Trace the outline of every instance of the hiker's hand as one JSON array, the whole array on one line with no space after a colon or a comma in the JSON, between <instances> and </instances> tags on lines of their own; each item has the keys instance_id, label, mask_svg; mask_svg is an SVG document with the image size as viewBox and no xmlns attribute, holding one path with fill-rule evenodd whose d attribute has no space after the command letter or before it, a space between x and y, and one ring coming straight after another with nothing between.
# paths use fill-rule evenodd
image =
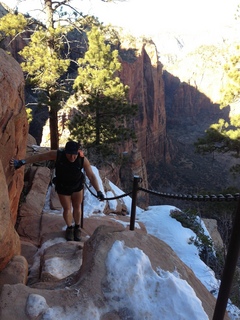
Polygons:
<instances>
[{"instance_id":1,"label":"hiker's hand","mask_svg":"<svg viewBox=\"0 0 240 320\"><path fill-rule=\"evenodd\" d=\"M97 198L101 201L105 200L104 199L104 196L102 192L100 191L98 191L97 194Z\"/></svg>"},{"instance_id":2,"label":"hiker's hand","mask_svg":"<svg viewBox=\"0 0 240 320\"><path fill-rule=\"evenodd\" d=\"M14 169L17 169L21 168L24 164L25 166L26 161L24 160L19 160L12 158L10 161L10 166L14 167Z\"/></svg>"}]
</instances>

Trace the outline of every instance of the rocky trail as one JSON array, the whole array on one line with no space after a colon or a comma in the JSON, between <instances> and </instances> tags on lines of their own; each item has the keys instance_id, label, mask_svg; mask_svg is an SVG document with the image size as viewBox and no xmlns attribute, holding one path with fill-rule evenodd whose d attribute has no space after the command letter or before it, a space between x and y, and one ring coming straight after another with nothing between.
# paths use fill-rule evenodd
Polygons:
<instances>
[{"instance_id":1,"label":"rocky trail","mask_svg":"<svg viewBox=\"0 0 240 320\"><path fill-rule=\"evenodd\" d=\"M82 319L87 320L99 319L106 320L134 319L131 308L127 306L121 306L121 300L117 302L109 294L108 273L106 263L108 253L116 241L123 242L128 248L140 248L149 258L153 269L159 268L171 272L177 269L182 278L186 280L195 291L202 303L205 311L211 319L215 304L215 300L211 293L206 289L187 266L183 263L166 243L147 233L144 225L137 222L134 231L129 231L130 215L104 214L97 212L89 216L85 213L82 231L82 242L65 241L65 224L55 192L50 192L50 202L46 204L46 195L49 195L48 189L50 178L49 168L43 167L37 167L31 184L31 188L19 209L18 223L16 228L21 240L21 255L15 255L0 274L0 320L51 320L55 319L76 320ZM136 268L136 266L129 266L129 268Z\"/></svg>"}]
</instances>

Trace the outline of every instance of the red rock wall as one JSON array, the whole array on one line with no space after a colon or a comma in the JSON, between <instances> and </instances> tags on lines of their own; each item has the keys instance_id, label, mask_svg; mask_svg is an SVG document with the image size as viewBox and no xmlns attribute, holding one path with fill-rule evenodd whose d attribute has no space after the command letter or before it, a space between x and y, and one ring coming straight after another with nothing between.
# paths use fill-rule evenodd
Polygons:
<instances>
[{"instance_id":1,"label":"red rock wall","mask_svg":"<svg viewBox=\"0 0 240 320\"><path fill-rule=\"evenodd\" d=\"M26 149L26 144L28 132L28 125L25 107L24 96L24 79L22 71L17 61L0 48L0 137L0 167L2 167L1 173L0 196L0 224L1 228L0 237L0 270L2 270L14 254L19 254L20 248L19 238L14 228L17 217L18 204L23 186L23 168L15 171L9 166L9 162L12 157L24 158Z\"/></svg>"},{"instance_id":2,"label":"red rock wall","mask_svg":"<svg viewBox=\"0 0 240 320\"><path fill-rule=\"evenodd\" d=\"M156 46L152 43L145 43L140 41L139 42L135 51L135 58L133 62L128 59L123 59L122 64L121 79L125 84L129 86L129 98L132 103L136 103L139 107L138 114L134 122L134 125L138 140L137 144L138 150L140 150L146 164L150 161L168 160L169 156L168 149L168 144L166 136L166 117L165 108L164 85L162 74L162 65L158 60ZM129 43L123 43L122 46L126 48L131 48Z\"/></svg>"}]
</instances>

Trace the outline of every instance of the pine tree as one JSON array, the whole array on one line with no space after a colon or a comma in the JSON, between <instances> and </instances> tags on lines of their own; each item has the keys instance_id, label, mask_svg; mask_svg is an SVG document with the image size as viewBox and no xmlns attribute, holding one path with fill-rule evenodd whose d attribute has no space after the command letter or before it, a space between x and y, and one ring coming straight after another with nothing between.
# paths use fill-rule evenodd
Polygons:
<instances>
[{"instance_id":1,"label":"pine tree","mask_svg":"<svg viewBox=\"0 0 240 320\"><path fill-rule=\"evenodd\" d=\"M61 109L69 95L69 90L66 89L66 73L70 64L70 60L67 56L63 56L63 46L69 47L67 35L71 28L71 23L76 21L77 17L83 17L83 22L80 19L78 25L82 31L82 26L88 23L94 23L98 20L90 17L84 17L70 5L71 0L59 0L55 1L49 0L42 1L42 12L44 12L46 17L46 25L29 17L24 16L16 12L13 14L11 13L0 19L0 40L7 36L15 37L28 29L32 32L29 44L20 53L24 59L22 66L27 80L34 86L34 90L38 92L39 101L39 105L46 105L49 111L50 137L51 149L58 149L58 111ZM30 25L34 26L34 29L29 27ZM64 8L68 8L68 10L64 11ZM61 23L64 19L64 24ZM103 1L108 2L108 0Z\"/></svg>"},{"instance_id":2,"label":"pine tree","mask_svg":"<svg viewBox=\"0 0 240 320\"><path fill-rule=\"evenodd\" d=\"M49 114L50 135L51 149L58 149L58 112L62 106L62 102L66 100L69 95L68 91L66 89L66 83L62 77L67 71L70 64L70 59L62 58L61 55L61 51L62 47L60 39L64 34L62 28L48 28L47 31L41 28L37 31L35 31L31 37L31 41L20 53L24 59L24 61L21 65L24 72L25 71L30 82L38 92L39 104L48 106Z\"/></svg>"},{"instance_id":3,"label":"pine tree","mask_svg":"<svg viewBox=\"0 0 240 320\"><path fill-rule=\"evenodd\" d=\"M31 32L29 44L19 53L25 61L21 65L26 77L26 81L31 84L34 91L38 93L38 106L44 105L48 107L49 113L50 135L51 149L58 149L58 112L62 106L62 103L69 94L66 89L66 84L63 80L63 77L66 73L70 64L70 60L62 56L63 48L67 34L70 30L70 26L55 26L54 19L54 15L61 4L67 3L64 1L59 1L57 6L53 1L44 0L46 19L46 25L36 21L29 17L26 17L21 14L9 14L0 19L0 30L2 37L7 36L15 37L27 30Z\"/></svg>"},{"instance_id":4,"label":"pine tree","mask_svg":"<svg viewBox=\"0 0 240 320\"><path fill-rule=\"evenodd\" d=\"M110 44L105 43L104 35L97 27L93 27L88 33L88 49L84 57L78 60L79 67L78 70L78 75L75 80L74 85L78 107L78 111L69 124L69 128L73 137L82 142L84 146L88 151L88 157L91 158L97 153L99 159L100 155L104 158L108 157L112 158L116 156L115 150L116 144L120 144L135 137L134 132L129 126L137 110L137 106L127 103L127 95L128 87L123 84L118 76L121 66L118 57L118 50L112 50Z\"/></svg>"}]
</instances>

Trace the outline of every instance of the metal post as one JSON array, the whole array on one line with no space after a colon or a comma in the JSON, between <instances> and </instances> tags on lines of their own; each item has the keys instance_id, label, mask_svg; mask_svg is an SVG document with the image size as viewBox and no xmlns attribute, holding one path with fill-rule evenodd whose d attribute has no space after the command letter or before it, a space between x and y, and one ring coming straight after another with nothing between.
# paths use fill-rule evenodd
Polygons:
<instances>
[{"instance_id":1,"label":"metal post","mask_svg":"<svg viewBox=\"0 0 240 320\"><path fill-rule=\"evenodd\" d=\"M84 187L83 190L83 197L81 205L81 228L83 228L84 213Z\"/></svg>"},{"instance_id":2,"label":"metal post","mask_svg":"<svg viewBox=\"0 0 240 320\"><path fill-rule=\"evenodd\" d=\"M130 222L130 230L134 230L135 219L136 213L136 205L137 195L138 187L138 183L140 179L140 177L138 176L134 176L133 184L132 199L131 213Z\"/></svg>"},{"instance_id":3,"label":"metal post","mask_svg":"<svg viewBox=\"0 0 240 320\"><path fill-rule=\"evenodd\" d=\"M233 278L238 259L240 244L240 199L239 199L236 213L234 221L228 250L227 254L224 268L222 276L221 283L217 299L213 317L212 320L223 320L225 313L232 283Z\"/></svg>"}]
</instances>

